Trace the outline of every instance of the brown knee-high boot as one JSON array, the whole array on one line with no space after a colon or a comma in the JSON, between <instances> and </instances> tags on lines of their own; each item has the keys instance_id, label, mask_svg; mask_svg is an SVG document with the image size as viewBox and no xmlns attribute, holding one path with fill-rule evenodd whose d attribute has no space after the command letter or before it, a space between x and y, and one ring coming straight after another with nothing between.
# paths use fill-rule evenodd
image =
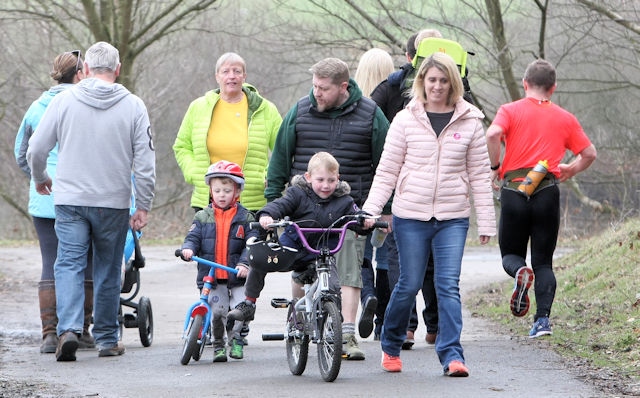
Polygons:
<instances>
[{"instance_id":1,"label":"brown knee-high boot","mask_svg":"<svg viewBox=\"0 0 640 398\"><path fill-rule=\"evenodd\" d=\"M93 280L85 280L84 283L85 296L84 303L84 319L83 332L81 336L78 340L78 348L83 349L91 348L95 348L95 341L93 337L89 331L89 328L92 322L93 304Z\"/></svg>"},{"instance_id":2,"label":"brown knee-high boot","mask_svg":"<svg viewBox=\"0 0 640 398\"><path fill-rule=\"evenodd\" d=\"M55 280L44 280L39 282L38 287L39 304L42 327L42 343L40 347L40 353L55 353L58 340L56 329L58 321L56 310Z\"/></svg>"}]
</instances>

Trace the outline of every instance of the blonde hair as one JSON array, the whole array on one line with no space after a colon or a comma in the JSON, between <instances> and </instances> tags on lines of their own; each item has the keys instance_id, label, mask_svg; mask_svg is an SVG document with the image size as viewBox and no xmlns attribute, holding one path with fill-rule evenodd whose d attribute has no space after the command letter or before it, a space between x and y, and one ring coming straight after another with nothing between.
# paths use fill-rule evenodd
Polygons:
<instances>
[{"instance_id":1,"label":"blonde hair","mask_svg":"<svg viewBox=\"0 0 640 398\"><path fill-rule=\"evenodd\" d=\"M308 163L307 170L308 173L311 174L316 170L323 168L332 173L339 173L339 163L330 153L326 152L318 152L312 156Z\"/></svg>"},{"instance_id":2,"label":"blonde hair","mask_svg":"<svg viewBox=\"0 0 640 398\"><path fill-rule=\"evenodd\" d=\"M387 78L395 69L392 58L389 53L379 48L372 48L364 53L360 58L355 74L354 79L361 90L364 96L369 97L378 84Z\"/></svg>"},{"instance_id":3,"label":"blonde hair","mask_svg":"<svg viewBox=\"0 0 640 398\"><path fill-rule=\"evenodd\" d=\"M447 99L447 105L453 105L463 95L464 91L463 84L459 69L452 57L442 52L435 52L422 62L412 86L412 96L418 98L425 103L429 102L424 88L425 75L430 68L434 67L443 72L451 83L451 87Z\"/></svg>"},{"instance_id":4,"label":"blonde hair","mask_svg":"<svg viewBox=\"0 0 640 398\"><path fill-rule=\"evenodd\" d=\"M443 37L441 33L437 30L435 29L424 29L420 31L419 31L415 39L414 44L414 45L417 50L421 41L427 38L435 37L436 38L441 38Z\"/></svg>"}]
</instances>

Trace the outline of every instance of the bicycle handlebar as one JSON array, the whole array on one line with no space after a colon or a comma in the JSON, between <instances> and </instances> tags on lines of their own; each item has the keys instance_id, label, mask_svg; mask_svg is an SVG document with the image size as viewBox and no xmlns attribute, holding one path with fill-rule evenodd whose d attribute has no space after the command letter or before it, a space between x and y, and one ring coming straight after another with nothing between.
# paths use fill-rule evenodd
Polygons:
<instances>
[{"instance_id":1,"label":"bicycle handlebar","mask_svg":"<svg viewBox=\"0 0 640 398\"><path fill-rule=\"evenodd\" d=\"M228 267L215 262L210 261L196 256L192 256L191 259L192 260L204 265L215 268L219 268L235 274L239 271L234 268ZM174 255L180 258L184 261L190 261L185 259L182 255L182 249L176 249Z\"/></svg>"},{"instance_id":2,"label":"bicycle handlebar","mask_svg":"<svg viewBox=\"0 0 640 398\"><path fill-rule=\"evenodd\" d=\"M310 246L306 238L305 233L322 233L324 234L335 233L339 235L339 240L337 244L333 249L329 249L329 254L333 255L341 249L344 242L346 230L351 226L357 224L362 225L365 218L377 218L380 216L373 216L365 214L358 214L354 215L346 215L341 217L331 226L326 228L314 227L300 227L297 222L289 220L288 217L268 225L269 228L278 228L282 227L293 226L297 233L303 245L309 252L318 255L321 251ZM376 221L371 228L388 228L388 223L383 221ZM347 218L352 218L339 228L334 228L333 225ZM263 228L259 222L250 222L250 229L258 227Z\"/></svg>"}]
</instances>

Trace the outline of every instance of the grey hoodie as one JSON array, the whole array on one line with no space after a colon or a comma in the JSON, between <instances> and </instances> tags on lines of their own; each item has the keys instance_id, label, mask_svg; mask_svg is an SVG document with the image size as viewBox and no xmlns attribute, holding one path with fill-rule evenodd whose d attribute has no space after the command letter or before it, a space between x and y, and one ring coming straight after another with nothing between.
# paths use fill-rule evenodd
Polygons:
<instances>
[{"instance_id":1,"label":"grey hoodie","mask_svg":"<svg viewBox=\"0 0 640 398\"><path fill-rule=\"evenodd\" d=\"M135 178L136 207L143 210L150 210L155 184L155 155L147 110L142 100L128 91L124 86L95 78L87 78L52 99L29 143L27 158L35 184L47 181L46 161L49 151L58 143L58 163L55 183L53 187L55 204L125 209L131 207L132 171Z\"/></svg>"}]
</instances>

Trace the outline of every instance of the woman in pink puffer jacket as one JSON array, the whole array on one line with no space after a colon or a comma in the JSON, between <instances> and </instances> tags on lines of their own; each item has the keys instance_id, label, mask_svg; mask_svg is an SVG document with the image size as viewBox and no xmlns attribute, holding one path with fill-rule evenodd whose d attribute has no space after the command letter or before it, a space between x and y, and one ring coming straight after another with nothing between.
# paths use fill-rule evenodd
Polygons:
<instances>
[{"instance_id":1,"label":"woman in pink puffer jacket","mask_svg":"<svg viewBox=\"0 0 640 398\"><path fill-rule=\"evenodd\" d=\"M433 251L435 266L435 284L438 303L439 325L435 348L446 375L466 377L469 372L465 364L460 338L462 327L462 314L459 285L462 258L473 204L481 243L485 245L496 232L495 215L490 177L490 166L484 132L481 122L484 116L481 111L463 99L463 85L458 68L452 58L443 53L435 53L424 61L419 70L412 88L412 99L405 109L396 115L388 132L382 156L367 200L362 209L377 216L393 193L393 231L398 245L400 268L400 276L387 307L381 338L383 370L394 372L401 371L402 365L399 354L406 335L406 330L411 308L424 279L429 253Z\"/></svg>"}]
</instances>

